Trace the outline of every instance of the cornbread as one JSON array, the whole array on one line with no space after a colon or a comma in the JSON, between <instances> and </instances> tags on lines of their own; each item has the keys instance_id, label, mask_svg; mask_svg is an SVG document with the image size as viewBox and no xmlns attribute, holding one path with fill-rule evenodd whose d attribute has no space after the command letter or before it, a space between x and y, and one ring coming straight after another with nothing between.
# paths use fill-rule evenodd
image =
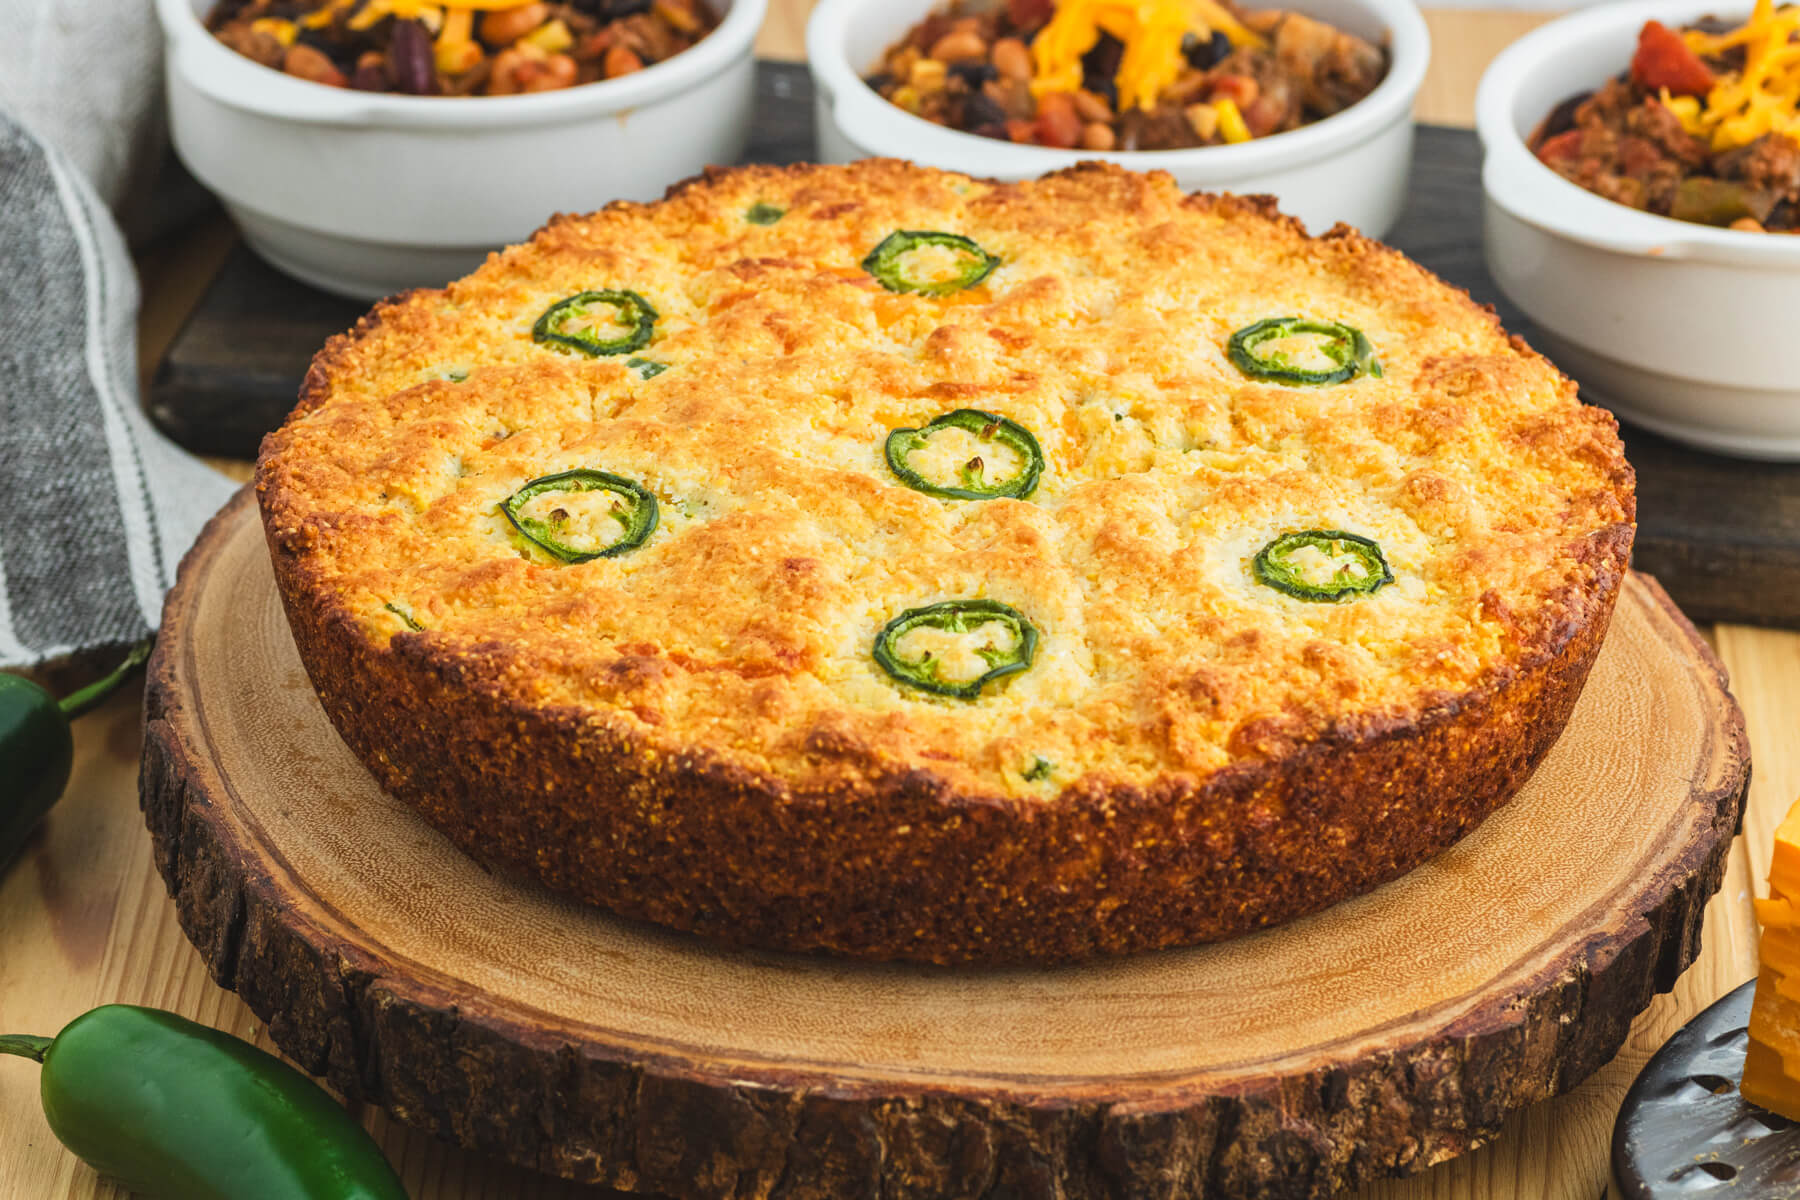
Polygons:
<instances>
[{"instance_id":1,"label":"cornbread","mask_svg":"<svg viewBox=\"0 0 1800 1200\"><path fill-rule=\"evenodd\" d=\"M1182 195L1170 179L1095 164L1007 185L881 160L842 167L745 168L708 174L655 203L560 218L462 281L387 301L316 357L293 416L264 443L257 483L276 574L301 656L334 723L379 781L472 854L613 910L744 944L931 961L1049 961L1225 938L1313 911L1390 879L1451 844L1516 791L1563 726L1606 629L1634 536L1632 479L1611 416L1578 403L1575 386L1469 300L1397 253L1340 228L1316 239L1257 199ZM1288 316L1363 336L1345 382L1290 386L1251 376L1227 351L1235 331ZM955 233L999 263L961 291L905 291L865 269L870 250L899 231ZM533 338L534 324L570 296L628 292L656 317L647 343L601 355ZM621 327L596 308L589 337L612 345ZM913 451L897 475L886 446L897 430ZM1033 453L1044 460L1028 491L1018 473Z\"/></svg>"}]
</instances>

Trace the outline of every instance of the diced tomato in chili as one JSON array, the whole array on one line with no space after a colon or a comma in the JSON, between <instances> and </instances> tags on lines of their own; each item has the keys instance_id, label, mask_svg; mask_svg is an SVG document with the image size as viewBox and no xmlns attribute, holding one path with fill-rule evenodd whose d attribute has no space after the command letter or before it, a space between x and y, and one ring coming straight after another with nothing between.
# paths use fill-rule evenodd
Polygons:
<instances>
[{"instance_id":1,"label":"diced tomato in chili","mask_svg":"<svg viewBox=\"0 0 1800 1200\"><path fill-rule=\"evenodd\" d=\"M1039 130L1038 122L1032 120L1010 119L1006 122L1008 139L1016 143L1029 144L1035 144Z\"/></svg>"},{"instance_id":2,"label":"diced tomato in chili","mask_svg":"<svg viewBox=\"0 0 1800 1200\"><path fill-rule=\"evenodd\" d=\"M1643 27L1630 68L1631 79L1647 90L1654 92L1666 88L1671 94L1701 96L1706 94L1714 84L1712 73L1678 33L1655 21L1650 21Z\"/></svg>"},{"instance_id":3,"label":"diced tomato in chili","mask_svg":"<svg viewBox=\"0 0 1800 1200\"><path fill-rule=\"evenodd\" d=\"M1084 125L1075 108L1072 97L1064 93L1049 93L1040 98L1038 108L1038 139L1043 145L1060 148L1072 148L1079 143Z\"/></svg>"},{"instance_id":4,"label":"diced tomato in chili","mask_svg":"<svg viewBox=\"0 0 1800 1200\"><path fill-rule=\"evenodd\" d=\"M1577 129L1572 129L1545 140L1538 148L1537 155L1541 161L1548 165L1554 165L1560 161L1576 157L1580 151L1581 131Z\"/></svg>"},{"instance_id":5,"label":"diced tomato in chili","mask_svg":"<svg viewBox=\"0 0 1800 1200\"><path fill-rule=\"evenodd\" d=\"M1249 108L1259 97L1260 89L1255 79L1244 75L1228 74L1217 77L1210 82L1208 93L1209 98L1215 100L1222 98L1231 99L1241 111Z\"/></svg>"}]
</instances>

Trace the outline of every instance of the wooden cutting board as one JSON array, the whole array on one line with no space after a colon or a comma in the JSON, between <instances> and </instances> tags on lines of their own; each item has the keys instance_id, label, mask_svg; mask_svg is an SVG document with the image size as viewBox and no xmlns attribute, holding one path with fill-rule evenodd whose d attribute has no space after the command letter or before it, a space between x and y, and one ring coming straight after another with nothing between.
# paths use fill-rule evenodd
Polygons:
<instances>
[{"instance_id":1,"label":"wooden cutting board","mask_svg":"<svg viewBox=\"0 0 1800 1200\"><path fill-rule=\"evenodd\" d=\"M147 690L143 807L184 928L221 984L240 992L290 1057L345 1092L460 1144L573 1178L703 1200L749 1195L847 1200L883 1197L1326 1197L1346 1185L1422 1169L1489 1140L1513 1109L1572 1087L1616 1053L1633 1019L1698 953L1702 909L1721 879L1749 777L1744 723L1715 657L1653 581L1633 575L1571 724L1521 794L1454 849L1376 892L1275 930L1224 944L1051 970L944 970L734 951L558 900L534 885L486 872L379 789L330 728L297 658L276 593L255 507L246 491L202 535L170 600Z\"/></svg>"}]
</instances>

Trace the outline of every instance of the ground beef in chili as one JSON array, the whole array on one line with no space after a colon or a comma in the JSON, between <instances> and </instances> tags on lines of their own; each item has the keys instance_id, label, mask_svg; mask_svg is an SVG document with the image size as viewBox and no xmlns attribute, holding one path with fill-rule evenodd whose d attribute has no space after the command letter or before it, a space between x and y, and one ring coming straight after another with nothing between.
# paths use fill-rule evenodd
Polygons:
<instances>
[{"instance_id":1,"label":"ground beef in chili","mask_svg":"<svg viewBox=\"0 0 1800 1200\"><path fill-rule=\"evenodd\" d=\"M1387 74L1386 50L1324 23L1293 12L1240 10L1225 0L1221 7L1261 42L1241 46L1221 32L1198 29L1183 38L1179 70L1148 107L1122 102L1116 80L1126 46L1107 31L1081 59L1081 86L1068 90L1046 88L1034 61L1033 43L1057 14L1063 0L956 0L926 17L886 53L865 81L886 99L934 123L994 139L1097 151L1181 149L1268 136L1332 115L1368 96Z\"/></svg>"},{"instance_id":2,"label":"ground beef in chili","mask_svg":"<svg viewBox=\"0 0 1800 1200\"><path fill-rule=\"evenodd\" d=\"M207 19L208 28L227 46L264 65L313 82L370 91L449 96L509 94L555 90L627 74L670 57L694 45L719 24L706 0L580 0L487 4L481 12L464 0L220 0Z\"/></svg>"},{"instance_id":3,"label":"ground beef in chili","mask_svg":"<svg viewBox=\"0 0 1800 1200\"><path fill-rule=\"evenodd\" d=\"M1671 105L1686 103L1696 112L1720 79L1744 70L1745 52L1741 45L1718 54L1698 54L1685 39L1689 33L1720 35L1733 27L1710 18L1678 32L1651 21L1644 27L1629 70L1593 91L1569 98L1552 110L1530 139L1531 149L1543 163L1588 191L1634 208L1678 219L1748 231L1795 232L1800 226L1800 143L1784 133L1768 132L1741 146L1721 146L1695 133Z\"/></svg>"}]
</instances>

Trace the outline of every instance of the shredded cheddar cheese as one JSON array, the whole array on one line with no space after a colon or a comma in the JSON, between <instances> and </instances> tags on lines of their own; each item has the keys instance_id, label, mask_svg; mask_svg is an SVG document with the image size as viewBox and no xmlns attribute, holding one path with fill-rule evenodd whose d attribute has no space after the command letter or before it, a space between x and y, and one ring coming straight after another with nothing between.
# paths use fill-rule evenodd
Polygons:
<instances>
[{"instance_id":1,"label":"shredded cheddar cheese","mask_svg":"<svg viewBox=\"0 0 1800 1200\"><path fill-rule=\"evenodd\" d=\"M483 51L473 40L473 12L467 8L448 9L435 40L433 50L436 67L442 74L457 75L473 68L483 58Z\"/></svg>"},{"instance_id":2,"label":"shredded cheddar cheese","mask_svg":"<svg viewBox=\"0 0 1800 1200\"><path fill-rule=\"evenodd\" d=\"M437 39L438 45L447 45L471 41L473 33L473 12L467 8L459 8L447 13Z\"/></svg>"},{"instance_id":3,"label":"shredded cheddar cheese","mask_svg":"<svg viewBox=\"0 0 1800 1200\"><path fill-rule=\"evenodd\" d=\"M1662 96L1662 102L1675 113L1689 133L1707 140L1715 152L1742 147L1771 132L1800 137L1800 44L1792 40L1800 30L1800 6L1775 7L1773 0L1758 0L1747 23L1721 35L1687 32L1684 40L1699 55L1716 55L1741 45L1747 57L1743 71L1720 76L1705 98Z\"/></svg>"},{"instance_id":4,"label":"shredded cheddar cheese","mask_svg":"<svg viewBox=\"0 0 1800 1200\"><path fill-rule=\"evenodd\" d=\"M352 5L356 0L332 0L332 3L299 17L299 23L309 29L319 29L330 25L337 12Z\"/></svg>"},{"instance_id":5,"label":"shredded cheddar cheese","mask_svg":"<svg viewBox=\"0 0 1800 1200\"><path fill-rule=\"evenodd\" d=\"M566 24L560 19L552 19L526 35L520 39L549 54L555 54L569 49L574 43L573 35Z\"/></svg>"},{"instance_id":6,"label":"shredded cheddar cheese","mask_svg":"<svg viewBox=\"0 0 1800 1200\"><path fill-rule=\"evenodd\" d=\"M1181 49L1184 36L1210 37L1214 31L1222 32L1237 46L1263 46L1267 43L1215 0L1061 0L1053 17L1032 43L1034 62L1033 93L1038 95L1079 90L1083 79L1082 56L1095 47L1104 31L1119 39L1125 48L1117 76L1120 109L1153 107L1162 91L1176 80L1186 63Z\"/></svg>"},{"instance_id":7,"label":"shredded cheddar cheese","mask_svg":"<svg viewBox=\"0 0 1800 1200\"><path fill-rule=\"evenodd\" d=\"M386 17L420 20L435 29L447 10L497 11L520 7L535 0L368 0L348 22L350 29L359 30L370 28ZM329 24L330 14L353 0L343 0L311 15L324 18L317 24Z\"/></svg>"},{"instance_id":8,"label":"shredded cheddar cheese","mask_svg":"<svg viewBox=\"0 0 1800 1200\"><path fill-rule=\"evenodd\" d=\"M251 23L252 30L273 36L284 47L293 45L298 35L298 28L293 21L273 18L260 18Z\"/></svg>"},{"instance_id":9,"label":"shredded cheddar cheese","mask_svg":"<svg viewBox=\"0 0 1800 1200\"><path fill-rule=\"evenodd\" d=\"M1229 97L1221 97L1213 103L1218 116L1219 131L1228 143L1234 144L1250 141L1252 136L1237 105Z\"/></svg>"}]
</instances>

